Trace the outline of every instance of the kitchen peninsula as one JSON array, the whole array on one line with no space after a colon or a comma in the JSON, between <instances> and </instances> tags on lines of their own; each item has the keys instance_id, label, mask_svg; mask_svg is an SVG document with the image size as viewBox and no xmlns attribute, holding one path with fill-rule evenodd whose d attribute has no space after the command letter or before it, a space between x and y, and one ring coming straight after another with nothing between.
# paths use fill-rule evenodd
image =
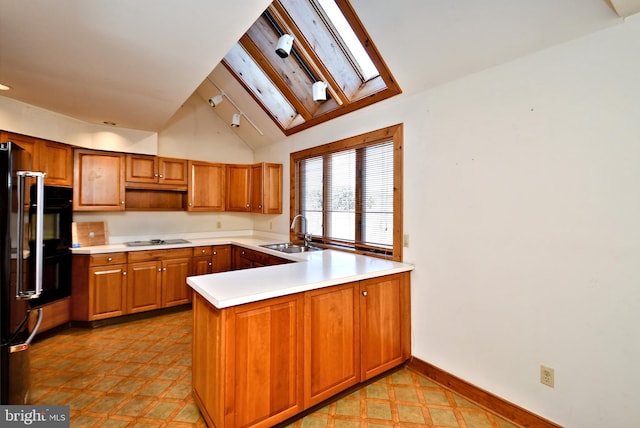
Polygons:
<instances>
[{"instance_id":1,"label":"kitchen peninsula","mask_svg":"<svg viewBox=\"0 0 640 428\"><path fill-rule=\"evenodd\" d=\"M413 265L329 250L308 252L286 256L276 251L249 245L253 249L288 258L296 263L189 277L186 282L194 289L193 307L194 315L193 387L194 397L209 426L222 427L254 426L267 427L283 421L357 384L372 378L408 360L410 356L410 275Z\"/></svg>"},{"instance_id":2,"label":"kitchen peninsula","mask_svg":"<svg viewBox=\"0 0 640 428\"><path fill-rule=\"evenodd\" d=\"M184 272L164 278L156 270L162 271L164 265L187 271L186 282L193 291L193 358L192 377L194 397L209 427L272 426L324 401L353 386L370 379L409 360L411 353L410 312L410 275L413 265L337 251L327 250L288 254L262 246L279 241L260 237L240 236L236 237L188 239L188 242L158 246L129 246L117 244L72 249L74 256L87 261L77 282L86 284L87 293L78 295L73 307L85 309L89 320L164 307L166 302L185 302L183 294L176 291ZM207 257L216 266L206 274L195 267L198 260ZM137 268L146 268L149 263L149 277L140 269L140 281L135 277ZM106 277L110 273L123 284L114 286ZM142 291L137 284L157 290L152 293ZM84 278L102 275L104 279L93 281ZM141 261L144 257L159 258L153 262ZM90 267L100 261L107 266ZM114 294L114 288L122 290L122 295ZM164 297L168 289L171 299ZM82 306L82 298L90 303ZM225 261L218 264L221 254ZM101 287L109 291L100 294Z\"/></svg>"}]
</instances>

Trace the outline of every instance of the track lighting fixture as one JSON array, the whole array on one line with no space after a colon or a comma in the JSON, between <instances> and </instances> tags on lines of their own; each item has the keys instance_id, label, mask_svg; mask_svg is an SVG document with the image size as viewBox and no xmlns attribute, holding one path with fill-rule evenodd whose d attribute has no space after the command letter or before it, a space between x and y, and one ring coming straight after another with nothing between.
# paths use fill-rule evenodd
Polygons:
<instances>
[{"instance_id":1,"label":"track lighting fixture","mask_svg":"<svg viewBox=\"0 0 640 428\"><path fill-rule=\"evenodd\" d=\"M292 35L288 34L283 34L279 39L276 48L275 52L282 58L287 58L291 51L293 44L294 39Z\"/></svg>"},{"instance_id":2,"label":"track lighting fixture","mask_svg":"<svg viewBox=\"0 0 640 428\"><path fill-rule=\"evenodd\" d=\"M237 113L234 113L232 119L231 123L231 127L239 127L240 125L240 120L241 114Z\"/></svg>"},{"instance_id":3,"label":"track lighting fixture","mask_svg":"<svg viewBox=\"0 0 640 428\"><path fill-rule=\"evenodd\" d=\"M313 101L326 101L327 97L326 92L328 85L326 82L322 81L317 81L313 84L312 89L313 97Z\"/></svg>"},{"instance_id":4,"label":"track lighting fixture","mask_svg":"<svg viewBox=\"0 0 640 428\"><path fill-rule=\"evenodd\" d=\"M209 101L208 101L211 106L211 107L215 107L219 105L223 100L223 95L225 94L219 94L209 99Z\"/></svg>"}]
</instances>

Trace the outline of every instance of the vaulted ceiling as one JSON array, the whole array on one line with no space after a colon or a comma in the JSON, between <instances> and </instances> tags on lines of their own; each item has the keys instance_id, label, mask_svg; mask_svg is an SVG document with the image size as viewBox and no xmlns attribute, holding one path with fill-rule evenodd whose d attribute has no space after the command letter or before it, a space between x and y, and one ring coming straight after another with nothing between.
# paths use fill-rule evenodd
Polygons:
<instances>
[{"instance_id":1,"label":"vaulted ceiling","mask_svg":"<svg viewBox=\"0 0 640 428\"><path fill-rule=\"evenodd\" d=\"M237 131L253 148L283 139L284 135L221 64L223 58L270 4L270 0L245 0L238 2L223 0L184 0L173 2L150 0L32 0L26 1L0 0L0 82L13 88L0 95L92 123L114 122L121 127L159 132L185 101L196 92L204 103L222 89L262 131L263 136L249 128ZM619 23L623 16L639 12L640 0L540 0L534 1L488 0L433 1L417 0L352 0L350 1L406 96L542 49ZM228 114L222 109L217 114Z\"/></svg>"}]
</instances>

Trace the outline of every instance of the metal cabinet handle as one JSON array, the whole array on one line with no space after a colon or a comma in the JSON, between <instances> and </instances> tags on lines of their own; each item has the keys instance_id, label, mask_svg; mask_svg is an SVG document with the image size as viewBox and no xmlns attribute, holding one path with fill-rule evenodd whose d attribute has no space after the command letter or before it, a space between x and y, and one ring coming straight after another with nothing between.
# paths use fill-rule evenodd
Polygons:
<instances>
[{"instance_id":1,"label":"metal cabinet handle","mask_svg":"<svg viewBox=\"0 0 640 428\"><path fill-rule=\"evenodd\" d=\"M121 205L124 205L125 203L125 202L123 199L121 202Z\"/></svg>"},{"instance_id":2,"label":"metal cabinet handle","mask_svg":"<svg viewBox=\"0 0 640 428\"><path fill-rule=\"evenodd\" d=\"M154 177L158 177L160 175L156 173L155 172Z\"/></svg>"},{"instance_id":3,"label":"metal cabinet handle","mask_svg":"<svg viewBox=\"0 0 640 428\"><path fill-rule=\"evenodd\" d=\"M368 295L367 291L363 291L362 294L362 295L366 297Z\"/></svg>"},{"instance_id":4,"label":"metal cabinet handle","mask_svg":"<svg viewBox=\"0 0 640 428\"><path fill-rule=\"evenodd\" d=\"M161 272L162 270L162 268L158 268L158 272Z\"/></svg>"},{"instance_id":5,"label":"metal cabinet handle","mask_svg":"<svg viewBox=\"0 0 640 428\"><path fill-rule=\"evenodd\" d=\"M217 255L217 251L215 251L214 250L213 255Z\"/></svg>"},{"instance_id":6,"label":"metal cabinet handle","mask_svg":"<svg viewBox=\"0 0 640 428\"><path fill-rule=\"evenodd\" d=\"M201 251L203 254L207 251L203 249Z\"/></svg>"},{"instance_id":7,"label":"metal cabinet handle","mask_svg":"<svg viewBox=\"0 0 640 428\"><path fill-rule=\"evenodd\" d=\"M108 257L107 261L109 262L113 261L113 258L112 257Z\"/></svg>"},{"instance_id":8,"label":"metal cabinet handle","mask_svg":"<svg viewBox=\"0 0 640 428\"><path fill-rule=\"evenodd\" d=\"M123 276L126 276L127 274L127 272L125 271L123 271Z\"/></svg>"},{"instance_id":9,"label":"metal cabinet handle","mask_svg":"<svg viewBox=\"0 0 640 428\"><path fill-rule=\"evenodd\" d=\"M165 271L167 270L167 269L166 267L161 270Z\"/></svg>"},{"instance_id":10,"label":"metal cabinet handle","mask_svg":"<svg viewBox=\"0 0 640 428\"><path fill-rule=\"evenodd\" d=\"M163 178L163 175L161 174L158 176L161 178Z\"/></svg>"},{"instance_id":11,"label":"metal cabinet handle","mask_svg":"<svg viewBox=\"0 0 640 428\"><path fill-rule=\"evenodd\" d=\"M212 266L212 262L210 262L209 261L208 266Z\"/></svg>"}]
</instances>

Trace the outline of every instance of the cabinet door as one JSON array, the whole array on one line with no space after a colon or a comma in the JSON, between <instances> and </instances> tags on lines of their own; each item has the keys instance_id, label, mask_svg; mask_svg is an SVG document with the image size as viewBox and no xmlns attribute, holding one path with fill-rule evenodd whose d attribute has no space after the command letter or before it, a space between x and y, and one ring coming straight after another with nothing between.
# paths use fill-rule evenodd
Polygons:
<instances>
[{"instance_id":1,"label":"cabinet door","mask_svg":"<svg viewBox=\"0 0 640 428\"><path fill-rule=\"evenodd\" d=\"M130 154L126 154L126 181L133 183L143 183L152 184L158 182L158 165L157 158L153 156Z\"/></svg>"},{"instance_id":2,"label":"cabinet door","mask_svg":"<svg viewBox=\"0 0 640 428\"><path fill-rule=\"evenodd\" d=\"M81 149L76 149L74 155L74 167L73 206L74 211L122 211L125 207L125 181L125 156L119 153L103 152Z\"/></svg>"},{"instance_id":3,"label":"cabinet door","mask_svg":"<svg viewBox=\"0 0 640 428\"><path fill-rule=\"evenodd\" d=\"M125 312L125 282L126 274L125 265L114 265L89 268L89 299L90 305L89 316L89 320L96 320L123 315Z\"/></svg>"},{"instance_id":4,"label":"cabinet door","mask_svg":"<svg viewBox=\"0 0 640 428\"><path fill-rule=\"evenodd\" d=\"M45 180L45 184L59 186L64 186L71 187L73 184L73 149L67 145L45 140L38 140L38 147L39 152L38 157L38 169L47 173Z\"/></svg>"},{"instance_id":5,"label":"cabinet door","mask_svg":"<svg viewBox=\"0 0 640 428\"><path fill-rule=\"evenodd\" d=\"M360 381L360 343L358 322L359 284L355 282L349 284L319 289L305 293L305 307L304 392L304 404L305 408L315 405Z\"/></svg>"},{"instance_id":6,"label":"cabinet door","mask_svg":"<svg viewBox=\"0 0 640 428\"><path fill-rule=\"evenodd\" d=\"M199 294L195 292L193 307L193 350L192 373L193 396L199 408L209 427L224 427L225 406L224 401L225 384L224 371L225 356L223 327L224 323L222 311L214 307Z\"/></svg>"},{"instance_id":7,"label":"cabinet door","mask_svg":"<svg viewBox=\"0 0 640 428\"><path fill-rule=\"evenodd\" d=\"M282 192L282 164L266 163L263 166L263 185L262 183L263 205L262 212L266 214L282 214L282 208L283 199Z\"/></svg>"},{"instance_id":8,"label":"cabinet door","mask_svg":"<svg viewBox=\"0 0 640 428\"><path fill-rule=\"evenodd\" d=\"M302 383L300 377L302 372L303 332L303 296L298 294L240 306L230 309L226 327L227 370L225 375L226 394L225 400L229 410L226 414L225 426L270 426L296 414L302 410Z\"/></svg>"},{"instance_id":9,"label":"cabinet door","mask_svg":"<svg viewBox=\"0 0 640 428\"><path fill-rule=\"evenodd\" d=\"M158 158L158 183L165 185L186 186L188 181L188 171L187 160L183 159L163 158Z\"/></svg>"},{"instance_id":10,"label":"cabinet door","mask_svg":"<svg viewBox=\"0 0 640 428\"><path fill-rule=\"evenodd\" d=\"M188 211L224 211L225 168L224 164L219 164L195 161L189 161L188 207Z\"/></svg>"},{"instance_id":11,"label":"cabinet door","mask_svg":"<svg viewBox=\"0 0 640 428\"><path fill-rule=\"evenodd\" d=\"M213 265L212 256L201 256L192 258L193 268L193 275L202 275L212 273Z\"/></svg>"},{"instance_id":12,"label":"cabinet door","mask_svg":"<svg viewBox=\"0 0 640 428\"><path fill-rule=\"evenodd\" d=\"M156 261L147 262L133 263L129 264L128 269L127 300L127 313L134 313L157 309L161 307L161 263Z\"/></svg>"},{"instance_id":13,"label":"cabinet door","mask_svg":"<svg viewBox=\"0 0 640 428\"><path fill-rule=\"evenodd\" d=\"M231 249L230 245L218 245L213 247L212 262L213 264L212 269L212 273L231 271Z\"/></svg>"},{"instance_id":14,"label":"cabinet door","mask_svg":"<svg viewBox=\"0 0 640 428\"><path fill-rule=\"evenodd\" d=\"M0 141L3 142L10 141L18 145L26 151L31 157L31 165L28 166L30 170L38 170L38 158L37 141L35 138L23 135L10 133L1 130L0 135Z\"/></svg>"},{"instance_id":15,"label":"cabinet door","mask_svg":"<svg viewBox=\"0 0 640 428\"><path fill-rule=\"evenodd\" d=\"M162 306L166 307L189 303L191 296L190 289L186 283L186 279L190 274L190 258L183 258L179 259L165 260L162 263Z\"/></svg>"},{"instance_id":16,"label":"cabinet door","mask_svg":"<svg viewBox=\"0 0 640 428\"><path fill-rule=\"evenodd\" d=\"M228 164L226 167L226 178L227 182L226 191L226 211L233 211L246 212L250 211L250 195L251 183L250 179L251 169L249 165L232 165Z\"/></svg>"},{"instance_id":17,"label":"cabinet door","mask_svg":"<svg viewBox=\"0 0 640 428\"><path fill-rule=\"evenodd\" d=\"M250 204L251 212L256 213L263 213L264 206L263 195L264 197L263 186L263 164L261 163L259 164L255 164L251 166L251 172L250 177L251 181Z\"/></svg>"},{"instance_id":18,"label":"cabinet door","mask_svg":"<svg viewBox=\"0 0 640 428\"><path fill-rule=\"evenodd\" d=\"M361 363L362 371L362 381L367 380L402 363L410 357L410 318L409 285L408 273L392 275L361 281L360 286L360 318L362 359Z\"/></svg>"}]
</instances>

